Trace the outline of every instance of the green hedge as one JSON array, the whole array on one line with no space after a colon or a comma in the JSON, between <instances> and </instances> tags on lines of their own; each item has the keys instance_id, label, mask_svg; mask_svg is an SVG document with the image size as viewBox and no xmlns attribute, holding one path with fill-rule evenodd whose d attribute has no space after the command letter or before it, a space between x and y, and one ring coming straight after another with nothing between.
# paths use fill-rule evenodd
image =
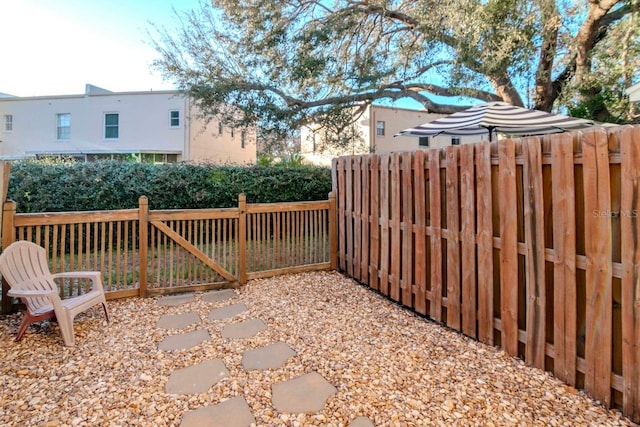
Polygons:
<instances>
[{"instance_id":1,"label":"green hedge","mask_svg":"<svg viewBox=\"0 0 640 427\"><path fill-rule=\"evenodd\" d=\"M21 161L12 164L8 198L17 202L17 212L40 212L106 210L136 208L140 196L147 195L151 209L194 209L237 206L238 193L246 193L248 203L266 203L290 201L326 200L331 188L331 169L311 166L286 167L280 166L233 166L199 165L182 163L161 165L107 161L84 163L47 164L35 161Z\"/></svg>"}]
</instances>

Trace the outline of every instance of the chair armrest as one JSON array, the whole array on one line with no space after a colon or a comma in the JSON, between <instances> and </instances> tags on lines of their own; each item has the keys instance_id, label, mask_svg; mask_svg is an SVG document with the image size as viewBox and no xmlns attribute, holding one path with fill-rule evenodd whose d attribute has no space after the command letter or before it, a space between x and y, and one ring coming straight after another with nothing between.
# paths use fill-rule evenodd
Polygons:
<instances>
[{"instance_id":1,"label":"chair armrest","mask_svg":"<svg viewBox=\"0 0 640 427\"><path fill-rule=\"evenodd\" d=\"M17 297L21 298L23 297L27 298L32 297L46 297L50 295L57 295L57 292L53 290L28 290L25 289L21 290L9 290L7 293L8 296L13 297Z\"/></svg>"},{"instance_id":2,"label":"chair armrest","mask_svg":"<svg viewBox=\"0 0 640 427\"><path fill-rule=\"evenodd\" d=\"M53 279L64 278L83 278L95 280L93 279L101 277L101 272L97 271L75 271L73 272L64 272L53 274Z\"/></svg>"},{"instance_id":3,"label":"chair armrest","mask_svg":"<svg viewBox=\"0 0 640 427\"><path fill-rule=\"evenodd\" d=\"M52 275L54 279L63 279L67 278L74 279L88 279L92 281L91 291L98 291L104 293L104 290L102 282L102 273L99 271L75 271L71 272L63 272Z\"/></svg>"}]
</instances>

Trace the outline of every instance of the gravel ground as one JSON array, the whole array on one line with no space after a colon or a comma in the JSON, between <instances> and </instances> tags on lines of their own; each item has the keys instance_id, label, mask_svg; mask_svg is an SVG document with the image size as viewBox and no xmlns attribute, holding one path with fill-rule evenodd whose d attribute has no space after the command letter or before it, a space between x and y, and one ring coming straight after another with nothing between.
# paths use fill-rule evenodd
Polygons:
<instances>
[{"instance_id":1,"label":"gravel ground","mask_svg":"<svg viewBox=\"0 0 640 427\"><path fill-rule=\"evenodd\" d=\"M606 410L576 390L494 348L476 342L412 314L337 273L315 272L252 281L237 291L237 297L222 303L206 303L200 300L176 307L158 306L153 298L109 301L112 323L106 324L99 306L76 318L76 348L63 347L56 323L33 326L20 344L12 340L22 315L0 316L0 425L74 426L179 425L183 412L237 396L245 396L259 426L307 425L344 426L360 415L370 418L376 426L556 425L577 426L634 425L618 412ZM306 414L278 413L271 405L271 385L316 370L339 390L329 398L322 413ZM175 370L214 358L222 359L231 374L204 394L187 396L168 395L163 391L170 374ZM155 324L163 314L176 314L196 310L213 339L191 349L172 352L158 351L158 343L167 335L196 329L192 325L181 331L156 329ZM241 366L241 352L281 340L286 342L298 353L281 368L264 371L244 371ZM225 324L256 317L262 319L269 328L250 339L224 340L219 333ZM243 301L250 311L228 320L206 321L207 314L213 307Z\"/></svg>"}]
</instances>

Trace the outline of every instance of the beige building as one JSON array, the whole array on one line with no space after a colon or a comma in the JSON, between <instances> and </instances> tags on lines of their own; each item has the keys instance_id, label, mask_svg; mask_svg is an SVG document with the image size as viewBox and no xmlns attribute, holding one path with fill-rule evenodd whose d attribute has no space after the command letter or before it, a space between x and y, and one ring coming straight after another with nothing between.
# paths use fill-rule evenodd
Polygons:
<instances>
[{"instance_id":1,"label":"beige building","mask_svg":"<svg viewBox=\"0 0 640 427\"><path fill-rule=\"evenodd\" d=\"M640 83L638 83L630 87L625 90L626 94L628 95L631 102L640 102Z\"/></svg>"},{"instance_id":2,"label":"beige building","mask_svg":"<svg viewBox=\"0 0 640 427\"><path fill-rule=\"evenodd\" d=\"M0 93L0 159L15 159L48 155L61 155L72 156L82 160L92 160L100 158L132 158L139 161L152 162L171 162L182 161L245 164L256 163L256 132L252 130L228 129L214 119L207 123L200 119L195 108L189 99L177 91L113 92L88 84L84 94L34 97L16 97Z\"/></svg>"},{"instance_id":3,"label":"beige building","mask_svg":"<svg viewBox=\"0 0 640 427\"><path fill-rule=\"evenodd\" d=\"M458 138L445 135L420 138L403 136L393 137L401 131L445 116L441 114L430 113L423 111L371 105L359 119L353 131L353 142L348 148L321 150L322 133L317 128L312 126L301 129L301 155L310 163L330 166L332 158L344 155L372 153L386 153L402 151L411 151L478 141L478 137L464 137Z\"/></svg>"}]
</instances>

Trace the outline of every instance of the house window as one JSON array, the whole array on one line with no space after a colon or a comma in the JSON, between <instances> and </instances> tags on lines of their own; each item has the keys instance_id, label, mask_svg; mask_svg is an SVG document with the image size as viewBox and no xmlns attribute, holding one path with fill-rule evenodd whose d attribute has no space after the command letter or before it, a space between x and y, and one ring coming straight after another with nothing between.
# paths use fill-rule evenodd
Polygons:
<instances>
[{"instance_id":1,"label":"house window","mask_svg":"<svg viewBox=\"0 0 640 427\"><path fill-rule=\"evenodd\" d=\"M105 113L105 122L104 135L104 139L119 139L119 113Z\"/></svg>"},{"instance_id":2,"label":"house window","mask_svg":"<svg viewBox=\"0 0 640 427\"><path fill-rule=\"evenodd\" d=\"M452 137L451 140L451 144L454 145L460 145L460 138L458 137Z\"/></svg>"},{"instance_id":3,"label":"house window","mask_svg":"<svg viewBox=\"0 0 640 427\"><path fill-rule=\"evenodd\" d=\"M178 110L171 110L170 113L170 127L173 128L179 128L180 126L180 111Z\"/></svg>"},{"instance_id":4,"label":"house window","mask_svg":"<svg viewBox=\"0 0 640 427\"><path fill-rule=\"evenodd\" d=\"M157 153L140 153L140 162L145 163L159 164L172 163L177 163L177 154Z\"/></svg>"},{"instance_id":5,"label":"house window","mask_svg":"<svg viewBox=\"0 0 640 427\"><path fill-rule=\"evenodd\" d=\"M13 128L13 116L11 115L4 115L4 128L3 128L5 132L12 132Z\"/></svg>"},{"instance_id":6,"label":"house window","mask_svg":"<svg viewBox=\"0 0 640 427\"><path fill-rule=\"evenodd\" d=\"M234 137L234 129L231 129L230 133L232 140Z\"/></svg>"},{"instance_id":7,"label":"house window","mask_svg":"<svg viewBox=\"0 0 640 427\"><path fill-rule=\"evenodd\" d=\"M420 137L419 140L419 146L428 147L429 145L429 137Z\"/></svg>"},{"instance_id":8,"label":"house window","mask_svg":"<svg viewBox=\"0 0 640 427\"><path fill-rule=\"evenodd\" d=\"M222 135L223 131L223 127L222 122L218 122L218 135Z\"/></svg>"},{"instance_id":9,"label":"house window","mask_svg":"<svg viewBox=\"0 0 640 427\"><path fill-rule=\"evenodd\" d=\"M242 130L244 131L241 131L241 148L245 148L246 142L246 131Z\"/></svg>"},{"instance_id":10,"label":"house window","mask_svg":"<svg viewBox=\"0 0 640 427\"><path fill-rule=\"evenodd\" d=\"M385 122L383 121L377 121L376 124L376 132L377 136L384 136L385 134Z\"/></svg>"},{"instance_id":11,"label":"house window","mask_svg":"<svg viewBox=\"0 0 640 427\"><path fill-rule=\"evenodd\" d=\"M71 113L58 113L56 117L57 128L56 135L57 140L70 140L71 122Z\"/></svg>"}]
</instances>

